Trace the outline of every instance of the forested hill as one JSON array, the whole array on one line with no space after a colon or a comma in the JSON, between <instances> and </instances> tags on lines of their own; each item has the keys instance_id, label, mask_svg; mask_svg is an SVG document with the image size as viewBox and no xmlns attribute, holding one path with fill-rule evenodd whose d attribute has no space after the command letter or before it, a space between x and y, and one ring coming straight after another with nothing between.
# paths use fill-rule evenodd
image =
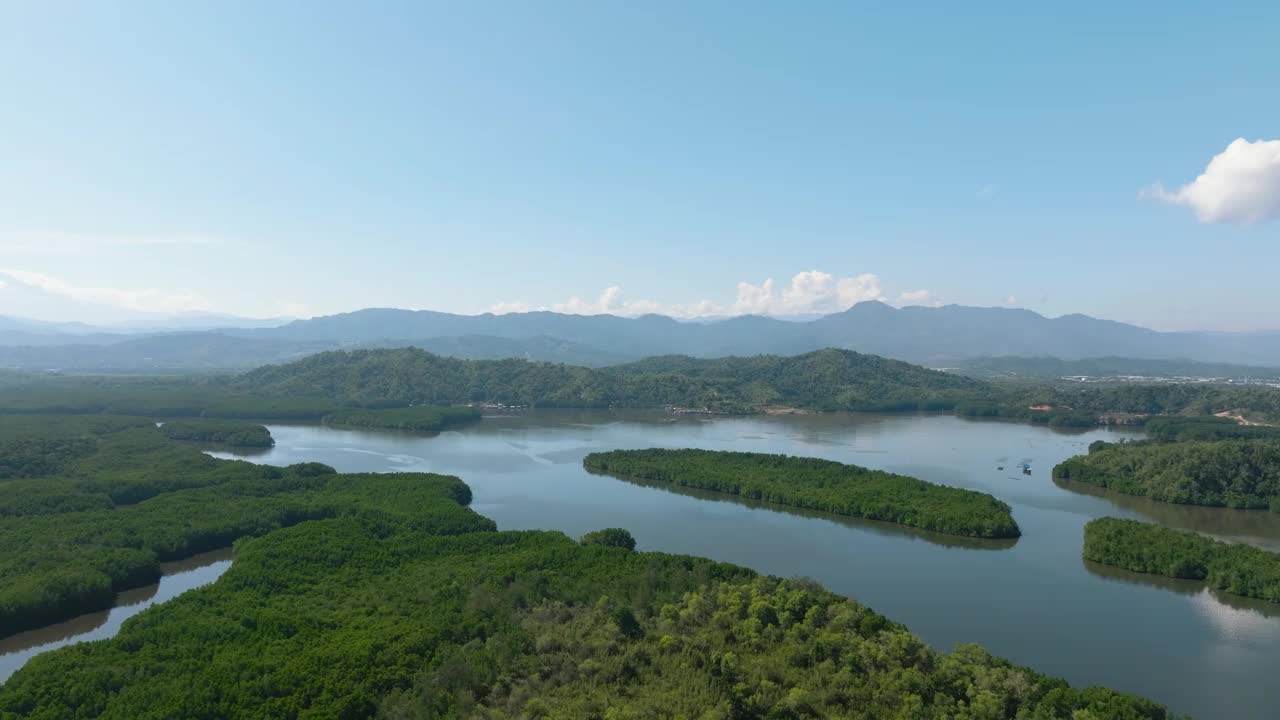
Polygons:
<instances>
[{"instance_id":1,"label":"forested hill","mask_svg":"<svg viewBox=\"0 0 1280 720\"><path fill-rule=\"evenodd\" d=\"M254 392L295 396L320 396L353 402L438 403L487 402L522 405L577 407L642 407L677 406L724 411L743 411L781 405L830 410L948 409L962 401L990 396L991 388L986 383L872 355L829 349L789 357L767 356L706 360L680 356L659 357L613 368L595 369L521 360L482 361L447 358L412 348L327 352L284 365L267 366L241 375L238 384Z\"/></svg>"}]
</instances>

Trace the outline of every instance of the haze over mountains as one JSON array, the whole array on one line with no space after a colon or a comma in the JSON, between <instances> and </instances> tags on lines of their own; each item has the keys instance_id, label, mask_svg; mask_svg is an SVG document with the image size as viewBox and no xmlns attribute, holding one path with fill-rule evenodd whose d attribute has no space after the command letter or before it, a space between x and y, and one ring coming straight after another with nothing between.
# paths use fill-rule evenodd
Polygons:
<instances>
[{"instance_id":1,"label":"haze over mountains","mask_svg":"<svg viewBox=\"0 0 1280 720\"><path fill-rule=\"evenodd\" d=\"M972 358L995 356L1053 357L1068 360L1109 356L1148 359L1175 359L1272 367L1280 366L1280 331L1245 333L1203 332L1164 332L1076 314L1050 319L1026 309L957 306L896 308L880 302L862 302L845 311L802 322L750 315L708 322L679 321L665 316L568 315L550 312L470 315L394 309L369 309L257 328L233 318L201 318L207 324L178 332L37 322L0 317L0 366L33 369L236 369L292 359L334 348L417 346L439 354L486 359L513 357L600 367L657 355L679 354L700 357L767 354L792 355L827 347L849 349L931 366L945 366Z\"/></svg>"}]
</instances>

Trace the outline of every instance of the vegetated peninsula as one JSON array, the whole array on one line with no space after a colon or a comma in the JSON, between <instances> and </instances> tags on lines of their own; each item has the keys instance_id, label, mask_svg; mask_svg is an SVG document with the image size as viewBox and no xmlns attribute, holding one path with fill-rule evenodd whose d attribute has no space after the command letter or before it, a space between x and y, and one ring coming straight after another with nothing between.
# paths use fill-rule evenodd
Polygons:
<instances>
[{"instance_id":1,"label":"vegetated peninsula","mask_svg":"<svg viewBox=\"0 0 1280 720\"><path fill-rule=\"evenodd\" d=\"M1013 538L1021 534L1008 505L988 494L930 483L910 477L826 460L770 454L684 449L649 449L645 450L620 450L587 454L582 463L587 470L623 478L719 492L738 497L830 513L890 522L941 533L982 538Z\"/></svg>"},{"instance_id":2,"label":"vegetated peninsula","mask_svg":"<svg viewBox=\"0 0 1280 720\"><path fill-rule=\"evenodd\" d=\"M1004 661L971 644L940 654L891 621L810 581L761 577L744 568L693 557L629 551L633 539L621 528L588 534L578 543L558 532L496 531L493 523L467 507L471 492L459 479L429 474L341 475L315 463L278 469L210 458L150 427L100 426L98 418L35 418L48 441L81 440L51 474L0 481L5 500L60 493L68 505L29 507L24 515L0 515L0 635L102 604L113 590L153 580L155 558L178 557L239 538L233 564L218 581L150 609L128 622L113 639L65 647L35 657L0 687L0 718L96 716L103 718L177 717L528 718L573 717L846 717L1121 718L1165 720L1167 709L1147 700L1101 688L1082 689ZM86 511L79 500L95 500L105 507Z\"/></svg>"},{"instance_id":3,"label":"vegetated peninsula","mask_svg":"<svg viewBox=\"0 0 1280 720\"><path fill-rule=\"evenodd\" d=\"M241 421L209 419L198 419L194 420L180 420L165 422L162 426L163 433L172 439L179 440L220 443L226 445L245 447L272 447L275 443L268 429L262 425Z\"/></svg>"},{"instance_id":4,"label":"vegetated peninsula","mask_svg":"<svg viewBox=\"0 0 1280 720\"><path fill-rule=\"evenodd\" d=\"M324 424L339 427L391 429L420 432L439 432L481 420L481 413L474 408L427 405L417 405L413 407L373 409L347 409L336 411L324 417Z\"/></svg>"},{"instance_id":5,"label":"vegetated peninsula","mask_svg":"<svg viewBox=\"0 0 1280 720\"><path fill-rule=\"evenodd\" d=\"M1070 458L1053 468L1053 478L1092 484L1126 494L1145 496L1172 503L1280 511L1280 441L1262 440L1222 440L1161 443L1093 443L1088 454Z\"/></svg>"},{"instance_id":6,"label":"vegetated peninsula","mask_svg":"<svg viewBox=\"0 0 1280 720\"><path fill-rule=\"evenodd\" d=\"M172 441L154 426L132 427L127 423L103 427L97 418L5 418L0 418L0 432L21 419L29 436L43 430L46 448L66 448L55 464L31 465L25 463L29 443L23 439L0 443L0 467L26 467L0 483L0 612L0 637L110 607L117 592L157 581L160 563L231 545L234 541L309 520L355 513L398 512L400 504L418 502L417 492L450 494L469 500L469 490L457 479L401 480L395 475L335 475L333 469L313 462L282 468L214 459L191 447ZM466 524L464 530L491 527L487 522Z\"/></svg>"},{"instance_id":7,"label":"vegetated peninsula","mask_svg":"<svg viewBox=\"0 0 1280 720\"><path fill-rule=\"evenodd\" d=\"M1280 603L1280 554L1266 551L1248 545L1220 542L1191 532L1176 530L1153 524L1107 517L1091 521L1085 527L1083 555L1085 559L1134 571L1180 578L1205 580L1212 586L1224 592Z\"/></svg>"}]
</instances>

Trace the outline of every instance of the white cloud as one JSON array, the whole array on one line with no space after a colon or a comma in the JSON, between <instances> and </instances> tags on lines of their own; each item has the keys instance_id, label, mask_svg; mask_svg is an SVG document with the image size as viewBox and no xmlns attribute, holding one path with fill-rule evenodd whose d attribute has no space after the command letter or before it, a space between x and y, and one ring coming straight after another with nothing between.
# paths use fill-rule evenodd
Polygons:
<instances>
[{"instance_id":1,"label":"white cloud","mask_svg":"<svg viewBox=\"0 0 1280 720\"><path fill-rule=\"evenodd\" d=\"M629 316L641 315L649 313L660 313L668 311L661 304L651 300L625 300L622 288L616 285L605 289L597 299L590 301L573 296L564 302L552 305L550 309L559 313L583 315L609 314ZM527 308L526 303L505 303L499 305L523 306Z\"/></svg>"},{"instance_id":2,"label":"white cloud","mask_svg":"<svg viewBox=\"0 0 1280 720\"><path fill-rule=\"evenodd\" d=\"M1139 192L1141 197L1191 208L1201 222L1222 222L1246 224L1260 223L1280 217L1280 140L1250 142L1240 138L1229 144L1223 152L1212 158L1205 170L1193 181L1172 192L1158 184Z\"/></svg>"},{"instance_id":3,"label":"white cloud","mask_svg":"<svg viewBox=\"0 0 1280 720\"><path fill-rule=\"evenodd\" d=\"M161 313L193 311L207 311L212 309L210 303L192 291L173 292L156 289L130 289L103 287L89 287L77 286L58 278L37 272L22 270L0 269L0 274L12 283L81 302L135 311Z\"/></svg>"},{"instance_id":4,"label":"white cloud","mask_svg":"<svg viewBox=\"0 0 1280 720\"><path fill-rule=\"evenodd\" d=\"M842 311L856 303L866 300L878 300L883 298L879 277L869 273L839 279L830 273L814 270L797 273L789 285L779 291L771 277L758 286L745 281L737 283L737 301L724 314L775 314L779 315Z\"/></svg>"},{"instance_id":5,"label":"white cloud","mask_svg":"<svg viewBox=\"0 0 1280 720\"><path fill-rule=\"evenodd\" d=\"M529 312L535 309L529 303L516 301L510 302L500 302L493 305L487 311L494 314L524 313Z\"/></svg>"},{"instance_id":6,"label":"white cloud","mask_svg":"<svg viewBox=\"0 0 1280 720\"><path fill-rule=\"evenodd\" d=\"M932 292L926 289L902 292L898 295L897 303L901 305L937 305L940 301Z\"/></svg>"},{"instance_id":7,"label":"white cloud","mask_svg":"<svg viewBox=\"0 0 1280 720\"><path fill-rule=\"evenodd\" d=\"M620 286L607 287L595 300L584 300L576 295L554 305L536 307L524 302L501 302L490 307L489 311L498 314L548 309L566 314L609 314L629 316L653 313L685 318L750 314L782 315L838 312L864 300L880 300L884 298L879 277L869 273L841 278L829 273L814 270L797 273L785 287L779 287L771 277L758 285L745 281L737 283L735 300L729 304L703 300L688 304L667 304L648 299L628 300Z\"/></svg>"},{"instance_id":8,"label":"white cloud","mask_svg":"<svg viewBox=\"0 0 1280 720\"><path fill-rule=\"evenodd\" d=\"M1010 294L1005 300L1005 305L1016 305L1018 301L1016 296Z\"/></svg>"}]
</instances>

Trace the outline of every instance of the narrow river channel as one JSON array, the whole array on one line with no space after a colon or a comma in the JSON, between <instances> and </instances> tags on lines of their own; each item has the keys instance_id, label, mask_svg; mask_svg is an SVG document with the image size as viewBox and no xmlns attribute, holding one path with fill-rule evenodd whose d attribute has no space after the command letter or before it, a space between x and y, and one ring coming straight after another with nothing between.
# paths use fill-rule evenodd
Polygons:
<instances>
[{"instance_id":1,"label":"narrow river channel","mask_svg":"<svg viewBox=\"0 0 1280 720\"><path fill-rule=\"evenodd\" d=\"M112 609L83 615L64 622L0 639L0 684L34 656L61 647L78 643L109 638L117 633L124 621L153 605L168 600L194 588L211 583L231 566L232 549L226 548L201 554L179 561L162 564L162 577L158 583L120 593Z\"/></svg>"}]
</instances>

